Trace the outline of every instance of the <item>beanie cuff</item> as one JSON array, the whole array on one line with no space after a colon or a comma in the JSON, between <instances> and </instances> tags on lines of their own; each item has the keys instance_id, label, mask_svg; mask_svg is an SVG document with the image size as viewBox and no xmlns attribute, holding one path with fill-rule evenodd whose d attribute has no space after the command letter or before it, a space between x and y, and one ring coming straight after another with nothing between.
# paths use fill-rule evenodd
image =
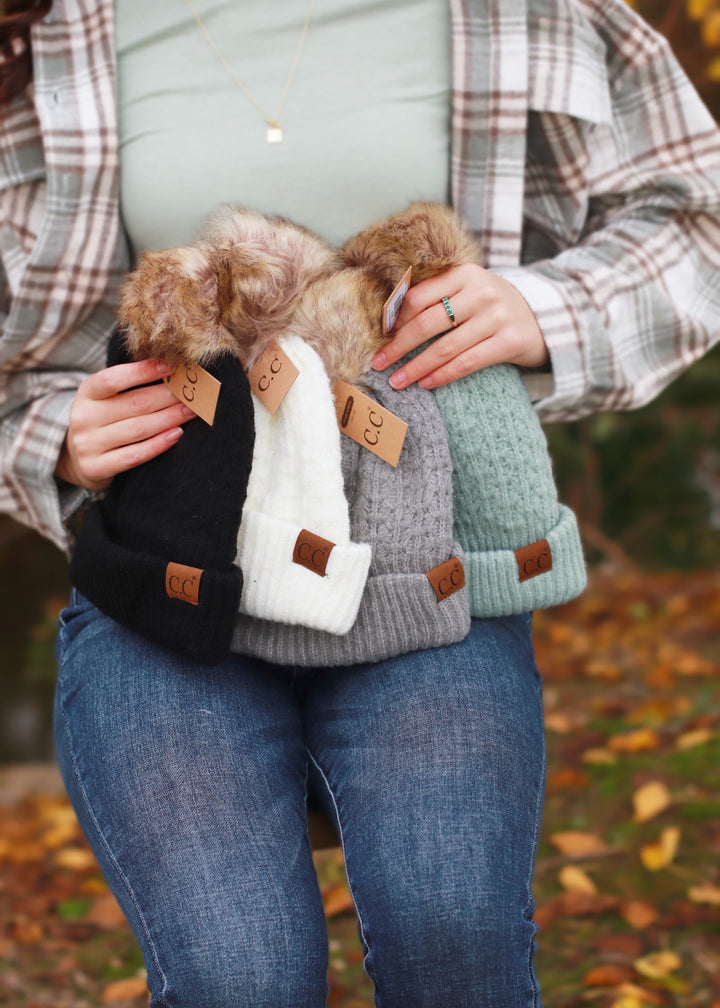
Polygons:
<instances>
[{"instance_id":1,"label":"beanie cuff","mask_svg":"<svg viewBox=\"0 0 720 1008\"><path fill-rule=\"evenodd\" d=\"M168 559L124 546L113 540L107 529L101 502L97 502L89 509L71 562L70 573L73 586L106 615L144 637L189 657L202 664L215 665L229 653L242 587L241 570L232 564L226 571L202 569L194 603L169 595L166 586Z\"/></svg>"},{"instance_id":2,"label":"beanie cuff","mask_svg":"<svg viewBox=\"0 0 720 1008\"><path fill-rule=\"evenodd\" d=\"M346 634L356 621L371 561L371 546L362 543L332 544L323 575L292 560L303 526L256 511L244 511L239 533L237 562L243 571L244 583L239 612L259 619L296 626L303 626L336 635Z\"/></svg>"},{"instance_id":3,"label":"beanie cuff","mask_svg":"<svg viewBox=\"0 0 720 1008\"><path fill-rule=\"evenodd\" d=\"M413 572L375 574L368 578L356 620L349 632L341 637L303 626L283 626L271 621L240 615L236 623L232 646L234 652L250 655L275 664L308 667L344 666L385 660L405 653L447 646L462 640L470 630L470 615L466 588L462 588L438 602L436 594L426 574ZM464 561L459 546L455 544L455 556Z\"/></svg>"},{"instance_id":4,"label":"beanie cuff","mask_svg":"<svg viewBox=\"0 0 720 1008\"><path fill-rule=\"evenodd\" d=\"M552 566L548 568L548 558L540 550L539 561L533 566L533 551L529 550L530 560L525 565L518 551L510 549L465 551L470 613L475 617L497 617L549 607L566 602L582 593L587 583L586 568L577 524L574 513L564 505L558 504L558 522L540 542L548 545ZM527 567L525 580L521 580L521 569L523 565ZM540 544L522 544L528 547Z\"/></svg>"}]
</instances>

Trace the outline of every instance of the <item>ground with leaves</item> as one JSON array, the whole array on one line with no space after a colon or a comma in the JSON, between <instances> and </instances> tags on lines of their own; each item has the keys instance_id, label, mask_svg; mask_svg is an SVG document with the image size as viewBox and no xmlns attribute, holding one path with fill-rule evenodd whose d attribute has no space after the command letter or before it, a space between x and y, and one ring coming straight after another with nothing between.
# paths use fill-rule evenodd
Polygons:
<instances>
[{"instance_id":1,"label":"ground with leaves","mask_svg":"<svg viewBox=\"0 0 720 1008\"><path fill-rule=\"evenodd\" d=\"M589 591L578 602L536 616L538 661L544 677L549 758L546 812L537 872L539 947L537 962L546 1008L720 1007L720 574L594 574ZM0 770L0 1004L14 1008L94 1008L101 1005L136 1008L147 1004L142 964L132 937L81 836L52 768ZM362 970L362 954L338 851L330 850L316 854L328 920L331 954L329 1005L359 1008L373 1004L370 985Z\"/></svg>"}]
</instances>

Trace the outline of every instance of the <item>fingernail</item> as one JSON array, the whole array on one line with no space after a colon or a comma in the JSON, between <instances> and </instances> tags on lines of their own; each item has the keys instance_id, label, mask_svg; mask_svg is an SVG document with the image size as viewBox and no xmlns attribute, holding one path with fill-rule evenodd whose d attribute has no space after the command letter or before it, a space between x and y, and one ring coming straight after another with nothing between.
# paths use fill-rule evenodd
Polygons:
<instances>
[{"instance_id":1,"label":"fingernail","mask_svg":"<svg viewBox=\"0 0 720 1008\"><path fill-rule=\"evenodd\" d=\"M371 362L372 368L376 370L383 370L387 363L387 357L385 353L381 350L376 353Z\"/></svg>"},{"instance_id":2,"label":"fingernail","mask_svg":"<svg viewBox=\"0 0 720 1008\"><path fill-rule=\"evenodd\" d=\"M436 383L431 379L427 378L422 378L418 383L419 386L427 390L432 389L436 387Z\"/></svg>"},{"instance_id":3,"label":"fingernail","mask_svg":"<svg viewBox=\"0 0 720 1008\"><path fill-rule=\"evenodd\" d=\"M173 365L165 361L159 360L156 363L156 369L159 374L167 375L172 373L175 369Z\"/></svg>"},{"instance_id":4,"label":"fingernail","mask_svg":"<svg viewBox=\"0 0 720 1008\"><path fill-rule=\"evenodd\" d=\"M406 385L407 376L404 369L400 369L391 376L389 380L390 385L397 390L402 388Z\"/></svg>"},{"instance_id":5,"label":"fingernail","mask_svg":"<svg viewBox=\"0 0 720 1008\"><path fill-rule=\"evenodd\" d=\"M188 419L196 416L196 413L186 405L184 403L182 409L182 415Z\"/></svg>"},{"instance_id":6,"label":"fingernail","mask_svg":"<svg viewBox=\"0 0 720 1008\"><path fill-rule=\"evenodd\" d=\"M176 443L181 438L183 434L183 430L180 426L172 429L168 431L166 435L166 439L169 445Z\"/></svg>"}]
</instances>

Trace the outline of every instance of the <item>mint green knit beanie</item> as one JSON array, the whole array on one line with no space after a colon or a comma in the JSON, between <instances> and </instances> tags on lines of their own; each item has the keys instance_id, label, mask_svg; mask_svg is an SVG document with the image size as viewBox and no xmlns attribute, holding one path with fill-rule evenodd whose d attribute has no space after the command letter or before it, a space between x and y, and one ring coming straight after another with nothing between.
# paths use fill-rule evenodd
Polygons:
<instances>
[{"instance_id":1,"label":"mint green knit beanie","mask_svg":"<svg viewBox=\"0 0 720 1008\"><path fill-rule=\"evenodd\" d=\"M470 610L474 617L493 617L561 604L580 594L586 586L586 571L576 518L570 509L559 503L546 439L517 367L496 364L433 391L446 426L454 472L453 477L455 533L464 550Z\"/></svg>"}]
</instances>

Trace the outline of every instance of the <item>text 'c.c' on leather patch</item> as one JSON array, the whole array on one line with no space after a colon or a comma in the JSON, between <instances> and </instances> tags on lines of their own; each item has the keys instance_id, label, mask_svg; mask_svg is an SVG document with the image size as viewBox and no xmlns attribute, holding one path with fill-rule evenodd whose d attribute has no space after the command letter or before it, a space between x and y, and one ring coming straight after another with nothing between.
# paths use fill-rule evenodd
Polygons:
<instances>
[{"instance_id":1,"label":"text 'c.c' on leather patch","mask_svg":"<svg viewBox=\"0 0 720 1008\"><path fill-rule=\"evenodd\" d=\"M548 540L544 539L514 551L518 567L519 581L522 582L552 570L552 552Z\"/></svg>"},{"instance_id":2,"label":"text 'c.c' on leather patch","mask_svg":"<svg viewBox=\"0 0 720 1008\"><path fill-rule=\"evenodd\" d=\"M425 573L435 592L438 603L463 588L466 583L463 565L458 557L451 558Z\"/></svg>"},{"instance_id":3,"label":"text 'c.c' on leather patch","mask_svg":"<svg viewBox=\"0 0 720 1008\"><path fill-rule=\"evenodd\" d=\"M335 545L334 543L321 537L303 528L298 535L293 552L293 562L322 577L326 576L326 569L330 554Z\"/></svg>"},{"instance_id":4,"label":"text 'c.c' on leather patch","mask_svg":"<svg viewBox=\"0 0 720 1008\"><path fill-rule=\"evenodd\" d=\"M168 596L193 605L199 605L199 589L203 570L185 565L169 562L166 569L165 580L165 588Z\"/></svg>"}]
</instances>

